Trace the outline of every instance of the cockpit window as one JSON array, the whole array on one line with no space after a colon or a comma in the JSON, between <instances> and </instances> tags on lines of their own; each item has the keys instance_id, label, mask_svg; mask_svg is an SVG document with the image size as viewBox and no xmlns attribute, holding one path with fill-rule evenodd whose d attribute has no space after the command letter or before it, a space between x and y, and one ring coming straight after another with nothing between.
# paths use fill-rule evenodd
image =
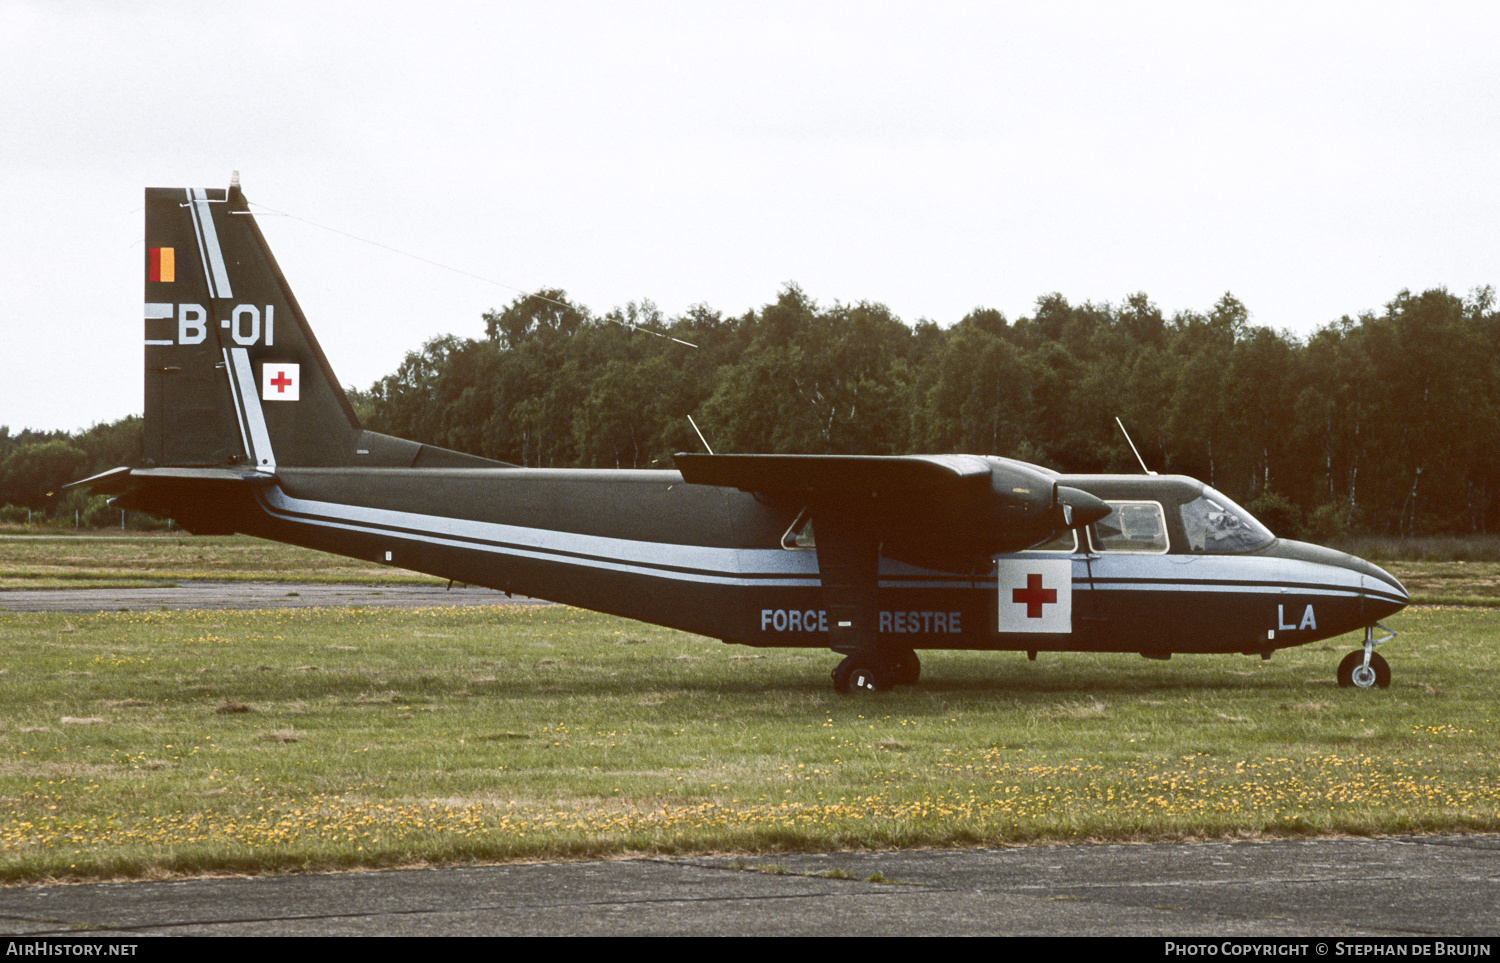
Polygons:
<instances>
[{"instance_id":1,"label":"cockpit window","mask_svg":"<svg viewBox=\"0 0 1500 963\"><path fill-rule=\"evenodd\" d=\"M1190 552L1204 554L1225 554L1251 551L1262 547L1274 540L1273 534L1252 516L1229 499L1211 488L1205 488L1203 495L1191 502L1181 506L1180 512Z\"/></svg>"},{"instance_id":2,"label":"cockpit window","mask_svg":"<svg viewBox=\"0 0 1500 963\"><path fill-rule=\"evenodd\" d=\"M810 509L804 507L783 536L781 540L782 547L791 550L811 550L816 548L816 543Z\"/></svg>"},{"instance_id":3,"label":"cockpit window","mask_svg":"<svg viewBox=\"0 0 1500 963\"><path fill-rule=\"evenodd\" d=\"M1160 503L1152 501L1107 501L1112 513L1090 526L1092 544L1098 552L1165 553L1168 549L1168 539L1164 511Z\"/></svg>"}]
</instances>

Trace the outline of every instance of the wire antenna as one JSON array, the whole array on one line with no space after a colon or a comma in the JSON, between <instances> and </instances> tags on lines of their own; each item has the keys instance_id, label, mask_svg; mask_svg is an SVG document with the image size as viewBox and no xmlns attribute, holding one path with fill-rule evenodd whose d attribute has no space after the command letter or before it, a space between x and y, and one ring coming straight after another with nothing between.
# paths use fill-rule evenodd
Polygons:
<instances>
[{"instance_id":1,"label":"wire antenna","mask_svg":"<svg viewBox=\"0 0 1500 963\"><path fill-rule=\"evenodd\" d=\"M696 424L690 415L686 415L695 432L710 455L715 454Z\"/></svg>"},{"instance_id":2,"label":"wire antenna","mask_svg":"<svg viewBox=\"0 0 1500 963\"><path fill-rule=\"evenodd\" d=\"M321 224L293 214L276 210L258 202L248 202L264 212L284 217L405 257L485 283L517 292L528 298L535 298L566 309L575 307L536 292L530 292L522 288L459 268L327 225ZM605 318L631 329L662 338L690 347L699 348L696 344L674 337L668 334L616 319ZM252 212L233 211L234 214L248 214Z\"/></svg>"}]
</instances>

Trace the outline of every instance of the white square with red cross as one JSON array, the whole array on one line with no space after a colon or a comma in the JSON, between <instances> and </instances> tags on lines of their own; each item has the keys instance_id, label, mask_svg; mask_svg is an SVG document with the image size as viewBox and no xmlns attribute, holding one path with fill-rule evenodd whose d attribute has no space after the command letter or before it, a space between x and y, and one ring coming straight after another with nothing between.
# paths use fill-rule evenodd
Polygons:
<instances>
[{"instance_id":1,"label":"white square with red cross","mask_svg":"<svg viewBox=\"0 0 1500 963\"><path fill-rule=\"evenodd\" d=\"M300 380L298 363L265 363L262 367L262 398L267 401L299 401Z\"/></svg>"},{"instance_id":2,"label":"white square with red cross","mask_svg":"<svg viewBox=\"0 0 1500 963\"><path fill-rule=\"evenodd\" d=\"M997 560L998 590L998 616L997 631L1001 633L1071 633L1071 617L1072 559L1022 558Z\"/></svg>"}]
</instances>

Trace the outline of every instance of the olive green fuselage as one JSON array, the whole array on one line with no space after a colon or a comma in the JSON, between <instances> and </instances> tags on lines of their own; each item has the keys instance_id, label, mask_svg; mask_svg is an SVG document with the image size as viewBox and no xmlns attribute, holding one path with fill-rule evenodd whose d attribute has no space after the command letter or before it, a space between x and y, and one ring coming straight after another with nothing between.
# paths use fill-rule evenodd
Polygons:
<instances>
[{"instance_id":1,"label":"olive green fuselage","mask_svg":"<svg viewBox=\"0 0 1500 963\"><path fill-rule=\"evenodd\" d=\"M266 483L227 485L208 499L201 488L182 488L187 506L159 487L148 511L195 518L199 529L236 531L519 594L570 604L750 645L827 647L829 642L828 612L815 549L782 547L800 508L729 488L684 483L679 472L521 469L282 468ZM1097 552L1084 530L1071 545L998 556L988 570L959 573L928 570L886 558L880 559L876 643L902 648L1144 652L1267 652L1359 629L1404 606L1406 594L1390 575L1352 556L1285 540L1240 554L1193 554L1174 509L1204 489L1193 479L1137 476L1061 476L1059 481L1106 499L1162 503L1169 523L1164 552ZM1068 617L1060 624L1046 618L1060 608Z\"/></svg>"}]
</instances>

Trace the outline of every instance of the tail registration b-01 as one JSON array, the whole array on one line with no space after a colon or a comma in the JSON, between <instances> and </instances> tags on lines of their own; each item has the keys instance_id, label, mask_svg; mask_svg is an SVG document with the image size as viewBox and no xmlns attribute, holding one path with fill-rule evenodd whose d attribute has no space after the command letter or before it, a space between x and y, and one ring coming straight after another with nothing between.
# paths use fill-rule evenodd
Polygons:
<instances>
[{"instance_id":1,"label":"tail registration b-01","mask_svg":"<svg viewBox=\"0 0 1500 963\"><path fill-rule=\"evenodd\" d=\"M1390 681L1372 627L1409 601L1398 581L1377 567L1347 554L1277 538L1225 496L1186 476L1069 476L1006 458L949 454L895 457L679 454L677 471L532 470L364 430L255 222L237 181L227 189L147 189L144 278L145 452L143 463L84 480L125 508L167 516L195 532L239 532L651 622L750 646L822 646L844 655L833 676L840 691L874 690L918 681L920 650L1114 651L1164 658L1177 653L1259 654L1365 629L1365 644L1338 669L1341 684L1381 687Z\"/></svg>"}]
</instances>

